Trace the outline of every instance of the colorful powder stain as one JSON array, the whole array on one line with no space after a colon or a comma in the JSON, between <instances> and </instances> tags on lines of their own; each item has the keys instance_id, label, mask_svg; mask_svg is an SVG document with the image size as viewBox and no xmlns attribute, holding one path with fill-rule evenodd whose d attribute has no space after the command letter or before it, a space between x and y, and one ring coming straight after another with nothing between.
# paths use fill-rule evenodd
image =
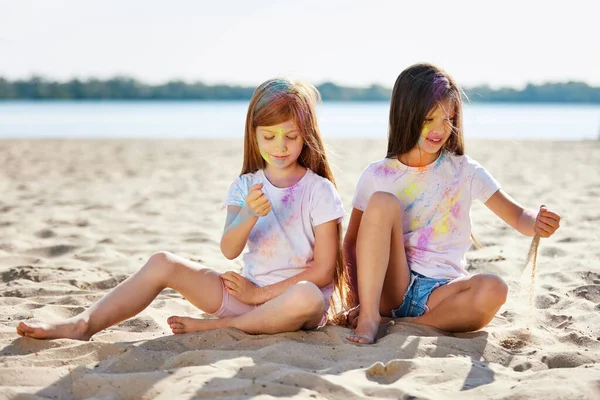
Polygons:
<instances>
[{"instance_id":1,"label":"colorful powder stain","mask_svg":"<svg viewBox=\"0 0 600 400\"><path fill-rule=\"evenodd\" d=\"M392 164L382 164L384 165L380 165L374 170L374 175L379 176L387 176L396 174L399 169L402 168L398 165Z\"/></svg>"},{"instance_id":2,"label":"colorful powder stain","mask_svg":"<svg viewBox=\"0 0 600 400\"><path fill-rule=\"evenodd\" d=\"M414 199L415 198L417 193L418 193L418 186L416 182L413 182L413 183L407 186L403 189L403 191L406 196L406 197Z\"/></svg>"},{"instance_id":3,"label":"colorful powder stain","mask_svg":"<svg viewBox=\"0 0 600 400\"><path fill-rule=\"evenodd\" d=\"M271 235L263 238L259 252L262 255L266 257L273 258L275 254L275 250L277 249L280 238L276 235Z\"/></svg>"},{"instance_id":4,"label":"colorful powder stain","mask_svg":"<svg viewBox=\"0 0 600 400\"><path fill-rule=\"evenodd\" d=\"M452 221L460 218L460 205L458 202L459 195L458 182L454 181L443 193L443 201L438 205L437 210L443 215L439 223L435 224L435 232L439 234L446 234L453 230Z\"/></svg>"},{"instance_id":5,"label":"colorful powder stain","mask_svg":"<svg viewBox=\"0 0 600 400\"><path fill-rule=\"evenodd\" d=\"M266 152L259 148L260 153L262 157L269 165L273 165L273 160L270 155Z\"/></svg>"},{"instance_id":6,"label":"colorful powder stain","mask_svg":"<svg viewBox=\"0 0 600 400\"><path fill-rule=\"evenodd\" d=\"M417 245L418 248L425 249L429 248L428 244L431 240L434 232L434 230L432 227L428 227L423 229L420 233Z\"/></svg>"},{"instance_id":7,"label":"colorful powder stain","mask_svg":"<svg viewBox=\"0 0 600 400\"><path fill-rule=\"evenodd\" d=\"M290 187L285 190L285 193L281 200L284 205L289 206L294 202L294 195L297 188L297 185L295 185Z\"/></svg>"}]
</instances>

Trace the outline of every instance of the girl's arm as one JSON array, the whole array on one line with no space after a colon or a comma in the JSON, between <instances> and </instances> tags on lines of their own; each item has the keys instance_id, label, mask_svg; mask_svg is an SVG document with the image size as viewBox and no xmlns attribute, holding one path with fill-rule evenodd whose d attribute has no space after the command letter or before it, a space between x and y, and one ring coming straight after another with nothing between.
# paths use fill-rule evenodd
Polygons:
<instances>
[{"instance_id":1,"label":"girl's arm","mask_svg":"<svg viewBox=\"0 0 600 400\"><path fill-rule=\"evenodd\" d=\"M509 225L524 235L529 236L534 236L537 232L542 237L549 237L557 230L560 225L560 216L554 212L550 211L544 206L538 211L525 209L501 189L493 194L485 203L488 208Z\"/></svg>"},{"instance_id":2,"label":"girl's arm","mask_svg":"<svg viewBox=\"0 0 600 400\"><path fill-rule=\"evenodd\" d=\"M344 239L343 247L346 263L347 270L350 280L350 286L355 302L354 306L359 304L357 276L356 253L356 244L358 232L363 213L360 209L353 208Z\"/></svg>"},{"instance_id":3,"label":"girl's arm","mask_svg":"<svg viewBox=\"0 0 600 400\"><path fill-rule=\"evenodd\" d=\"M263 186L262 184L255 184L250 188L243 207L228 205L228 211L223 235L221 240L220 247L222 252L225 257L231 260L239 256L244 249L251 231L259 217L267 215L271 210L270 202L261 190Z\"/></svg>"},{"instance_id":4,"label":"girl's arm","mask_svg":"<svg viewBox=\"0 0 600 400\"><path fill-rule=\"evenodd\" d=\"M274 284L262 287L256 287L249 281L238 274L233 272L227 272L221 275L225 284L226 290L241 301L247 304L262 304L280 295L293 285L301 281L309 281L321 288L332 283L337 259L338 242L337 225L337 221L333 220L315 227L314 263L312 267L294 276Z\"/></svg>"},{"instance_id":5,"label":"girl's arm","mask_svg":"<svg viewBox=\"0 0 600 400\"><path fill-rule=\"evenodd\" d=\"M243 207L233 206L227 206L227 214L224 232L220 244L221 251L226 258L232 260L239 256L244 249L251 231L259 218L249 208L247 204Z\"/></svg>"}]
</instances>

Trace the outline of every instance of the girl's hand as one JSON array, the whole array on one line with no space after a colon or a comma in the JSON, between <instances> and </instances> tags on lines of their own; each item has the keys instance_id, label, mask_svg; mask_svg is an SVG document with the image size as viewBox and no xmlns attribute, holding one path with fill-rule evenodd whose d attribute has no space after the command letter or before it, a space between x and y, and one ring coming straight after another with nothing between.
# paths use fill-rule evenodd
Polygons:
<instances>
[{"instance_id":1,"label":"girl's hand","mask_svg":"<svg viewBox=\"0 0 600 400\"><path fill-rule=\"evenodd\" d=\"M263 184L261 183L252 186L249 190L249 192L246 198L246 203L254 215L259 217L266 216L271 210L271 206L269 201L266 195L261 191Z\"/></svg>"},{"instance_id":2,"label":"girl's hand","mask_svg":"<svg viewBox=\"0 0 600 400\"><path fill-rule=\"evenodd\" d=\"M258 296L260 288L250 281L237 273L235 272L229 271L224 273L220 276L228 293L244 303L252 305L259 304Z\"/></svg>"},{"instance_id":3,"label":"girl's hand","mask_svg":"<svg viewBox=\"0 0 600 400\"><path fill-rule=\"evenodd\" d=\"M559 228L560 224L560 216L557 214L547 209L546 206L542 205L538 214L536 218L534 231L539 234L541 237L546 238L554 234L555 231Z\"/></svg>"}]
</instances>

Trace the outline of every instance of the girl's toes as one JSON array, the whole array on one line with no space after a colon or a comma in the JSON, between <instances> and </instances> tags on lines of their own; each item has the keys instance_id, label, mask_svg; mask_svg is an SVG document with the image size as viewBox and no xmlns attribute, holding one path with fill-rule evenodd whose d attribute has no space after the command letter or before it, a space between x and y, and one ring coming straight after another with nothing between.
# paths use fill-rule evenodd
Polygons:
<instances>
[{"instance_id":1,"label":"girl's toes","mask_svg":"<svg viewBox=\"0 0 600 400\"><path fill-rule=\"evenodd\" d=\"M184 325L180 323L176 322L172 323L171 322L170 326L172 330L181 330L181 332L184 328Z\"/></svg>"}]
</instances>

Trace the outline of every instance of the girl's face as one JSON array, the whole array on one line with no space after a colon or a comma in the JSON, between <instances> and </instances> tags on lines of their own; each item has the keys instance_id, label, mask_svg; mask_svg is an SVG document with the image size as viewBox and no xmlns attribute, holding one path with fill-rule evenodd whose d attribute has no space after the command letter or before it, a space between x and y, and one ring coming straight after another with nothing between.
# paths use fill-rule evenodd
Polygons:
<instances>
[{"instance_id":1,"label":"girl's face","mask_svg":"<svg viewBox=\"0 0 600 400\"><path fill-rule=\"evenodd\" d=\"M437 154L449 138L452 130L453 123L453 119L455 115L455 104L450 100L446 100L430 110L425 119L418 145L421 151L431 154Z\"/></svg>"},{"instance_id":2,"label":"girl's face","mask_svg":"<svg viewBox=\"0 0 600 400\"><path fill-rule=\"evenodd\" d=\"M268 164L267 168L272 167L280 169L284 169L295 164L302 151L304 142L303 138L296 124L292 119L287 121L273 126L258 126L256 130L258 146L262 157Z\"/></svg>"}]
</instances>

